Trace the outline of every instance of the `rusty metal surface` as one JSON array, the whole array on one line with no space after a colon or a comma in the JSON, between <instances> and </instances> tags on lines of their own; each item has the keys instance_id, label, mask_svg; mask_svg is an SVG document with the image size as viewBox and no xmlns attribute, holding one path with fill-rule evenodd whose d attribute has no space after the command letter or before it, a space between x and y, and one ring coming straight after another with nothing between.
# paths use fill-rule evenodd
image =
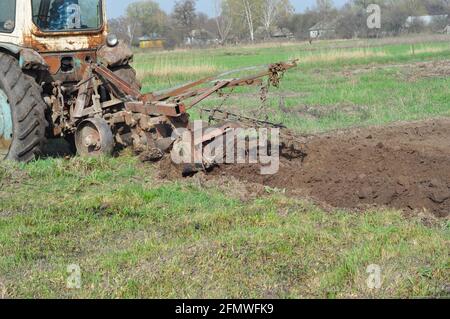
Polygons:
<instances>
[{"instance_id":1,"label":"rusty metal surface","mask_svg":"<svg viewBox=\"0 0 450 319\"><path fill-rule=\"evenodd\" d=\"M80 124L75 135L75 141L79 155L84 156L90 156L111 155L115 145L113 134L108 124L104 119L98 118L92 118L84 121Z\"/></svg>"},{"instance_id":2,"label":"rusty metal surface","mask_svg":"<svg viewBox=\"0 0 450 319\"><path fill-rule=\"evenodd\" d=\"M135 100L145 100L142 95L140 91L134 88L129 84L125 81L119 77L106 67L100 64L92 64L91 66L92 70L105 80L113 85L127 96L132 98Z\"/></svg>"},{"instance_id":3,"label":"rusty metal surface","mask_svg":"<svg viewBox=\"0 0 450 319\"><path fill-rule=\"evenodd\" d=\"M97 54L95 50L90 51L73 52L55 53L44 53L41 55L48 67L48 72L54 81L69 82L78 82L82 80L84 74L90 65L91 61L96 61L97 57ZM69 60L73 67L69 70L65 70L62 64L63 59Z\"/></svg>"},{"instance_id":4,"label":"rusty metal surface","mask_svg":"<svg viewBox=\"0 0 450 319\"><path fill-rule=\"evenodd\" d=\"M89 88L93 86L92 70L90 68L85 71L85 74L83 78L83 83L80 85L77 98L75 103L75 107L71 113L71 119L73 122L77 119L81 118L84 110L87 105L87 103L90 99L89 98L92 93L89 89Z\"/></svg>"},{"instance_id":5,"label":"rusty metal surface","mask_svg":"<svg viewBox=\"0 0 450 319\"><path fill-rule=\"evenodd\" d=\"M214 128L208 131L201 135L198 139L194 139L194 145L198 145L212 140L222 135L225 135L229 130L234 129L242 127L236 123L227 123L219 127Z\"/></svg>"},{"instance_id":6,"label":"rusty metal surface","mask_svg":"<svg viewBox=\"0 0 450 319\"><path fill-rule=\"evenodd\" d=\"M49 67L47 63L43 57L38 53L35 51L31 49L23 48L25 49L21 49L20 53L19 62L20 67L25 70L47 70Z\"/></svg>"},{"instance_id":7,"label":"rusty metal surface","mask_svg":"<svg viewBox=\"0 0 450 319\"><path fill-rule=\"evenodd\" d=\"M214 93L223 88L227 86L230 83L227 81L222 81L218 83L213 87L203 93L195 98L194 100L190 102L189 107L190 108L191 108L199 103Z\"/></svg>"},{"instance_id":8,"label":"rusty metal surface","mask_svg":"<svg viewBox=\"0 0 450 319\"><path fill-rule=\"evenodd\" d=\"M106 40L106 32L102 31L91 32L87 31L81 35L79 32L62 32L44 33L34 26L31 32L23 34L22 38L23 46L37 51L40 53L50 53L72 51L79 51L97 49L104 45Z\"/></svg>"},{"instance_id":9,"label":"rusty metal surface","mask_svg":"<svg viewBox=\"0 0 450 319\"><path fill-rule=\"evenodd\" d=\"M192 107L219 90L226 88L231 88L239 86L243 86L262 85L262 80L260 78L269 77L269 83L273 86L278 87L281 79L286 71L297 66L297 60L287 62L282 62L269 65L267 70L242 78L227 80L215 80L213 88L196 88L207 83L214 81L217 77L210 77L202 79L198 81L192 82L185 85L158 95L154 95L154 100L166 100L171 99L181 101L190 98L199 97L190 103L188 108Z\"/></svg>"},{"instance_id":10,"label":"rusty metal surface","mask_svg":"<svg viewBox=\"0 0 450 319\"><path fill-rule=\"evenodd\" d=\"M223 90L243 86L265 85L263 92L271 85L278 86L285 72L297 65L296 61L271 64L264 71L241 78L235 78L227 80L216 77L209 77L158 93L142 93L113 72L109 67L119 64L129 62L129 52L120 48L108 50L103 47L98 51L84 51L66 54L74 58L76 68L71 75L66 74L66 79L74 80L77 84L68 89L59 82L55 84L53 96L63 97L50 99L54 110L58 111L58 129L60 133L68 132L76 132L76 126L88 119L103 119L113 132L115 141L120 145L128 144L133 146L136 152L144 154L147 159L159 158L162 153L176 146L170 136L176 128L190 128L188 110L216 93L223 97ZM219 110L211 111L210 120L215 119L220 113L224 120L234 120L238 122L246 122L259 126L284 128L283 124L276 124L255 119L241 117L226 113L221 114ZM51 74L61 74L61 53L43 53L42 55L49 68ZM210 132L194 143L207 143L219 136L223 135L232 127L228 124ZM87 148L96 146L89 134L87 138L83 139ZM107 91L109 97L101 101L101 88ZM114 52L121 52L122 56L114 56ZM176 144L181 147L183 142ZM196 157L202 154L192 154Z\"/></svg>"},{"instance_id":11,"label":"rusty metal surface","mask_svg":"<svg viewBox=\"0 0 450 319\"><path fill-rule=\"evenodd\" d=\"M213 77L204 78L198 81L192 82L159 95L147 94L143 94L115 74L105 66L99 63L91 64L92 71L101 77L105 81L110 83L123 92L127 99L132 100L125 100L127 107L135 112L141 112L147 114L161 114L169 116L178 116L186 111L186 109L196 105L213 94L225 88L230 88L238 86L253 85L262 83L261 78L269 76L269 80L272 85L278 86L281 78L285 71L296 66L296 61L291 62L283 62L270 65L268 69L255 75L239 79L217 81L211 88L196 88L210 81ZM194 98L185 109L183 101L190 98ZM164 104L161 101L169 100L172 99L178 103ZM154 103L159 101L161 103Z\"/></svg>"},{"instance_id":12,"label":"rusty metal surface","mask_svg":"<svg viewBox=\"0 0 450 319\"><path fill-rule=\"evenodd\" d=\"M203 79L189 83L185 85L167 91L167 92L160 94L155 95L153 99L153 100L158 101L162 101L172 97L181 96L179 95L185 94L190 90L201 85L210 81L214 80L214 77L208 77Z\"/></svg>"},{"instance_id":13,"label":"rusty metal surface","mask_svg":"<svg viewBox=\"0 0 450 319\"><path fill-rule=\"evenodd\" d=\"M126 110L136 113L141 113L147 115L164 115L170 117L178 117L186 113L186 107L182 104L174 104L162 102L151 103L135 102L126 102L125 105Z\"/></svg>"},{"instance_id":14,"label":"rusty metal surface","mask_svg":"<svg viewBox=\"0 0 450 319\"><path fill-rule=\"evenodd\" d=\"M240 123L243 127L254 128L275 128L280 129L280 141L282 144L282 148L293 154L297 154L295 156L303 155L306 147L304 138L299 138L297 134L288 129L283 123L275 123L268 121L245 116L217 109L201 109L201 117L207 115L209 124L226 122L230 121L236 123Z\"/></svg>"}]
</instances>

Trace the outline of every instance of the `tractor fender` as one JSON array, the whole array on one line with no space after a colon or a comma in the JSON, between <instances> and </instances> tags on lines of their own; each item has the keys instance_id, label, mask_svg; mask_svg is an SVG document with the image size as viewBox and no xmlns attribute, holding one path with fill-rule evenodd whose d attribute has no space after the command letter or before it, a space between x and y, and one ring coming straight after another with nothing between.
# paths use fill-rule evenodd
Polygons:
<instances>
[{"instance_id":1,"label":"tractor fender","mask_svg":"<svg viewBox=\"0 0 450 319\"><path fill-rule=\"evenodd\" d=\"M10 43L0 42L0 50L10 55L19 60L19 65L21 69L28 70L47 70L48 66L42 56L37 52L31 49L26 48Z\"/></svg>"},{"instance_id":2,"label":"tractor fender","mask_svg":"<svg viewBox=\"0 0 450 319\"><path fill-rule=\"evenodd\" d=\"M0 48L2 51L6 51L6 53L8 53L12 55L18 55L21 49L21 47L20 46L9 43L4 42L0 42Z\"/></svg>"},{"instance_id":3,"label":"tractor fender","mask_svg":"<svg viewBox=\"0 0 450 319\"><path fill-rule=\"evenodd\" d=\"M19 66L24 70L38 70L43 71L48 70L49 66L48 65L42 56L37 52L31 49L23 48L20 51L19 62Z\"/></svg>"},{"instance_id":4,"label":"tractor fender","mask_svg":"<svg viewBox=\"0 0 450 319\"><path fill-rule=\"evenodd\" d=\"M132 61L133 57L133 53L129 46L123 42L119 42L116 46L112 47L105 45L100 48L97 52L97 56L100 62L110 68L119 66L128 65Z\"/></svg>"}]
</instances>

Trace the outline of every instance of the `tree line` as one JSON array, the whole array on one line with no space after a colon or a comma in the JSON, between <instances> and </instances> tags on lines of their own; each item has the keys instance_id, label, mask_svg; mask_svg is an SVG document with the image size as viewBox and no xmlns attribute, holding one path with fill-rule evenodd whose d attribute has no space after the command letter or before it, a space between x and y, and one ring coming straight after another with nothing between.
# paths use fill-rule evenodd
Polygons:
<instances>
[{"instance_id":1,"label":"tree line","mask_svg":"<svg viewBox=\"0 0 450 319\"><path fill-rule=\"evenodd\" d=\"M349 0L342 8L337 8L331 0L316 0L315 5L301 13L296 13L290 0L214 0L214 13L212 18L198 10L196 0L183 0L177 1L172 12L167 13L161 9L158 3L152 0L142 0L130 4L123 16L109 21L109 28L121 38L131 44L137 44L141 36L162 37L169 48L184 45L189 38L197 36L195 31L205 33L217 43L221 45L232 42L252 42L260 40L269 40L277 33L282 36L289 36L301 40L310 38L310 27L322 23L333 29L333 37L343 38L393 36L406 32L418 32L431 31L438 32L450 24L447 16L450 12L450 0ZM377 4L381 9L381 29L369 29L367 25L367 7L371 4ZM426 15L441 16L433 19L432 23L426 23L419 19L411 21L406 28L406 22L409 16L423 16Z\"/></svg>"}]
</instances>

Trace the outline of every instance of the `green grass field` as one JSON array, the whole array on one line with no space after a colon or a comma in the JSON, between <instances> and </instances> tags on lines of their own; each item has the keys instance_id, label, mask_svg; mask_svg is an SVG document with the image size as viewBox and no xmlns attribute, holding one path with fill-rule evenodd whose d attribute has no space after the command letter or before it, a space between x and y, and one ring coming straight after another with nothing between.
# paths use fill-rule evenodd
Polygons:
<instances>
[{"instance_id":1,"label":"green grass field","mask_svg":"<svg viewBox=\"0 0 450 319\"><path fill-rule=\"evenodd\" d=\"M257 194L234 180L207 181L197 178L175 182L158 179L156 166L140 163L127 151L121 157L110 159L47 159L28 164L2 163L0 167L0 298L228 298L235 297L258 298L356 298L361 297L380 298L448 297L450 293L450 221L423 215L408 217L397 211L370 211L359 213L336 210L328 213L304 199L287 198L281 190L267 189ZM312 133L353 126L376 125L397 121L449 115L450 79L443 73L441 62L450 58L450 40L425 38L414 39L318 42L314 44L259 45L254 47L148 53L138 51L134 63L147 91L158 90L230 69L296 58L300 58L300 66L285 76L281 89L270 96L267 112L272 121L282 121L299 132ZM238 91L244 95L231 97L226 106L250 115L257 107L258 98L250 98L251 89ZM81 289L67 289L68 266L73 264L81 267ZM371 275L366 271L370 265L379 265L381 270L381 289L369 289L367 282ZM209 106L219 103L217 99L203 104ZM303 110L292 114L285 109ZM284 95L284 104L280 104L280 95Z\"/></svg>"},{"instance_id":2,"label":"green grass field","mask_svg":"<svg viewBox=\"0 0 450 319\"><path fill-rule=\"evenodd\" d=\"M417 69L410 66L420 62L441 61L450 58L450 39L430 42L425 38L410 39L406 45L400 40L395 43L372 40L364 41L344 41L316 43L312 46L308 44L274 44L268 47L252 47L186 51L166 53L137 53L134 66L139 70L146 91L158 90L203 77L221 73L227 70L288 60L300 59L299 68L287 72L280 90L271 89L273 94L268 101L268 109L260 117L267 115L275 122L281 122L303 133L319 132L356 125L376 125L402 120L413 120L440 115L450 115L448 100L450 93L450 81L448 76L437 76L429 77L412 74ZM260 102L257 95L252 98L231 97L226 104L241 113L252 113L259 108ZM300 106L307 106L310 110L302 117L294 116L290 113L280 111L280 96L285 96L284 103L287 110ZM211 99L200 106L210 107L220 105L223 99ZM237 93L258 93L258 88L237 90Z\"/></svg>"}]
</instances>

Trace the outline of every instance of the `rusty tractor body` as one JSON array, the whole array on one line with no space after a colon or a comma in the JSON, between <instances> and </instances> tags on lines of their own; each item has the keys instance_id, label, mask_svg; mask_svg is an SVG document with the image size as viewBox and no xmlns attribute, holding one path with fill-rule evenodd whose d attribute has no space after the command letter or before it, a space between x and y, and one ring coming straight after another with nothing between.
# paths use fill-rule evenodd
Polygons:
<instances>
[{"instance_id":1,"label":"rusty tractor body","mask_svg":"<svg viewBox=\"0 0 450 319\"><path fill-rule=\"evenodd\" d=\"M191 129L187 111L212 95L228 88L263 84L263 78L268 77L270 83L276 86L285 70L296 66L295 62L273 64L260 73L232 79L207 78L158 93L141 93L141 86L136 77L136 73L130 66L133 56L132 51L107 31L105 0L1 0L0 9L0 158L22 161L31 161L42 152L46 139L64 137L74 146L80 155L94 155L111 154L115 148L132 146L137 153L143 154L152 160L158 160L171 151L176 140L172 135L177 128ZM227 130L226 126L219 126L215 133L195 143L207 143Z\"/></svg>"}]
</instances>

